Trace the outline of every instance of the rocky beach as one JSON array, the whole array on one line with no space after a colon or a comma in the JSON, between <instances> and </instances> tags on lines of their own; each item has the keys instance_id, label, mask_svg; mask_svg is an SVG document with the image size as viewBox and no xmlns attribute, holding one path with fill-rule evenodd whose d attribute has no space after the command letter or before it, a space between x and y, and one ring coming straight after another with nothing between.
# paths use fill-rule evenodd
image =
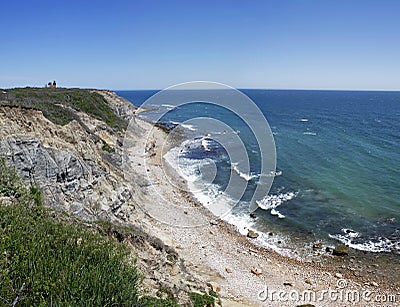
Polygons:
<instances>
[{"instance_id":1,"label":"rocky beach","mask_svg":"<svg viewBox=\"0 0 400 307\"><path fill-rule=\"evenodd\" d=\"M137 264L144 276L143 290L154 294L161 288L166 287L177 297L180 304L187 304L189 291L204 293L211 290L217 293L222 306L299 306L305 304L320 306L377 306L384 303L393 306L400 299L399 260L397 255L365 253L341 246L326 249L317 243L308 249L316 256L309 260L289 258L253 243L258 234L251 231L245 231L246 235L240 234L237 228L214 216L187 191L186 182L164 161L164 154L173 144L165 142L167 131L141 119L136 114L137 109L128 101L107 90L84 90L79 94L95 95L105 106L96 107L95 111L76 106L63 98L53 102L54 97L39 107L34 95L4 90L0 96L0 153L27 183L37 185L43 192L46 206L65 212L92 227L97 220L110 222L109 233L130 246L132 258L137 259ZM56 89L53 93L66 95L73 100L73 94L63 89ZM67 114L63 123L56 122L53 115ZM103 112L106 105L113 113ZM13 200L2 198L2 204ZM383 300L395 297L395 302Z\"/></svg>"}]
</instances>

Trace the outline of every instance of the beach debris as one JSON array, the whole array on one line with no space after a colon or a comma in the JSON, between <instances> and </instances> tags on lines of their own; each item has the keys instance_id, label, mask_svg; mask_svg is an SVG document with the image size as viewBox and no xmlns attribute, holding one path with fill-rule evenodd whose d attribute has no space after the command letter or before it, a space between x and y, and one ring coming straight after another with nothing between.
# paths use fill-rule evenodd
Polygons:
<instances>
[{"instance_id":1,"label":"beach debris","mask_svg":"<svg viewBox=\"0 0 400 307\"><path fill-rule=\"evenodd\" d=\"M312 284L311 280L307 278L307 279L304 280L304 282L311 285Z\"/></svg>"},{"instance_id":2,"label":"beach debris","mask_svg":"<svg viewBox=\"0 0 400 307\"><path fill-rule=\"evenodd\" d=\"M313 244L313 249L321 249L322 247L322 242L318 242Z\"/></svg>"},{"instance_id":3,"label":"beach debris","mask_svg":"<svg viewBox=\"0 0 400 307\"><path fill-rule=\"evenodd\" d=\"M227 267L226 269L225 267L225 271L228 273L232 273L232 269Z\"/></svg>"},{"instance_id":4,"label":"beach debris","mask_svg":"<svg viewBox=\"0 0 400 307\"><path fill-rule=\"evenodd\" d=\"M254 219L255 218L257 217L255 213L250 213L250 217Z\"/></svg>"},{"instance_id":5,"label":"beach debris","mask_svg":"<svg viewBox=\"0 0 400 307\"><path fill-rule=\"evenodd\" d=\"M207 284L205 284L213 290L211 291L214 291L216 293L220 291L221 291L221 287L218 283L214 282L207 282Z\"/></svg>"},{"instance_id":6,"label":"beach debris","mask_svg":"<svg viewBox=\"0 0 400 307\"><path fill-rule=\"evenodd\" d=\"M343 277L344 276L340 273L336 273L335 276L337 278L342 279Z\"/></svg>"},{"instance_id":7,"label":"beach debris","mask_svg":"<svg viewBox=\"0 0 400 307\"><path fill-rule=\"evenodd\" d=\"M283 285L286 286L293 286L293 283L291 282L284 282Z\"/></svg>"},{"instance_id":8,"label":"beach debris","mask_svg":"<svg viewBox=\"0 0 400 307\"><path fill-rule=\"evenodd\" d=\"M378 287L379 286L378 283L374 282L371 282L370 284L375 287Z\"/></svg>"},{"instance_id":9,"label":"beach debris","mask_svg":"<svg viewBox=\"0 0 400 307\"><path fill-rule=\"evenodd\" d=\"M273 236L275 234L272 232L268 232L269 237L270 236Z\"/></svg>"},{"instance_id":10,"label":"beach debris","mask_svg":"<svg viewBox=\"0 0 400 307\"><path fill-rule=\"evenodd\" d=\"M301 305L297 305L296 307L315 307L315 305L309 304L305 304Z\"/></svg>"},{"instance_id":11,"label":"beach debris","mask_svg":"<svg viewBox=\"0 0 400 307\"><path fill-rule=\"evenodd\" d=\"M251 273L256 274L254 275L258 275L257 276L262 274L262 270L258 268L253 267L251 270Z\"/></svg>"},{"instance_id":12,"label":"beach debris","mask_svg":"<svg viewBox=\"0 0 400 307\"><path fill-rule=\"evenodd\" d=\"M211 219L210 224L216 226L214 225L218 225L218 222L216 220L212 220Z\"/></svg>"},{"instance_id":13,"label":"beach debris","mask_svg":"<svg viewBox=\"0 0 400 307\"><path fill-rule=\"evenodd\" d=\"M345 256L349 254L349 247L345 245L336 245L334 249L333 250L333 255L340 256Z\"/></svg>"},{"instance_id":14,"label":"beach debris","mask_svg":"<svg viewBox=\"0 0 400 307\"><path fill-rule=\"evenodd\" d=\"M252 238L256 238L260 235L258 233L250 229L249 228L247 235L247 237Z\"/></svg>"}]
</instances>

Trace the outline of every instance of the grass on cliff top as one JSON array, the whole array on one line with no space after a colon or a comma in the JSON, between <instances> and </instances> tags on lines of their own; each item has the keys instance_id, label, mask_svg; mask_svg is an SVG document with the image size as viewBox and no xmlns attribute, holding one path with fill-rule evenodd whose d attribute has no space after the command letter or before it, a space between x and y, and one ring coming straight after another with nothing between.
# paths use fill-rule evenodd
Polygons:
<instances>
[{"instance_id":1,"label":"grass on cliff top","mask_svg":"<svg viewBox=\"0 0 400 307\"><path fill-rule=\"evenodd\" d=\"M103 235L92 229L86 228L79 224L72 224L58 219L56 213L43 207L41 191L34 187L27 188L17 175L15 171L6 166L4 159L0 157L0 300L0 306L30 306L169 306L173 307L178 306L174 297L169 294L167 298L155 297L145 296L138 289L142 279L130 256L129 248L112 237ZM214 306L215 297L205 294L189 293L190 305L195 307Z\"/></svg>"},{"instance_id":2,"label":"grass on cliff top","mask_svg":"<svg viewBox=\"0 0 400 307\"><path fill-rule=\"evenodd\" d=\"M7 106L20 106L26 108L34 109L42 111L45 117L56 124L64 125L77 118L74 111L81 111L93 116L103 121L113 128L120 130L126 129L127 124L124 120L117 116L107 103L103 96L90 90L84 89L72 89L58 88L54 89L48 88L28 88L16 88L5 91L0 94L0 105Z\"/></svg>"}]
</instances>

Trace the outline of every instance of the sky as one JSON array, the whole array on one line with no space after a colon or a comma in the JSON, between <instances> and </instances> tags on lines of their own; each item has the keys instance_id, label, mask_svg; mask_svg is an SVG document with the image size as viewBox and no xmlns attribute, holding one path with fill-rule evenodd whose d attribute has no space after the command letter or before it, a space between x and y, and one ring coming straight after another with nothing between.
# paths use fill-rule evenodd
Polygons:
<instances>
[{"instance_id":1,"label":"sky","mask_svg":"<svg viewBox=\"0 0 400 307\"><path fill-rule=\"evenodd\" d=\"M55 80L63 87L83 87L115 89L162 89L179 83L198 80L218 82L240 88L295 89L362 89L400 90L400 0L286 0L220 1L216 0L154 1L119 0L109 1L52 1L32 0L6 1L1 2L0 25L0 88L27 86L44 86L47 82Z\"/></svg>"}]
</instances>

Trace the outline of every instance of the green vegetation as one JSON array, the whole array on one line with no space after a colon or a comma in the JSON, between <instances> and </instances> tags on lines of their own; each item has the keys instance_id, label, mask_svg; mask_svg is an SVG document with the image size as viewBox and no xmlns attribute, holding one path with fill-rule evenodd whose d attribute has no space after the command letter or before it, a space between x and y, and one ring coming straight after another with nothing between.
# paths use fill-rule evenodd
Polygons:
<instances>
[{"instance_id":1,"label":"green vegetation","mask_svg":"<svg viewBox=\"0 0 400 307\"><path fill-rule=\"evenodd\" d=\"M126 129L127 123L116 115L107 103L102 95L85 89L70 89L58 88L54 89L46 88L15 88L7 91L7 95L3 95L0 100L0 105L7 106L18 106L26 108L39 110L43 112L44 116L55 124L64 125L75 119L79 120L74 111L81 111L102 120L111 127L120 130Z\"/></svg>"},{"instance_id":2,"label":"green vegetation","mask_svg":"<svg viewBox=\"0 0 400 307\"><path fill-rule=\"evenodd\" d=\"M111 146L104 142L103 141L102 150L107 152L110 153L114 153L115 151L115 149L111 147Z\"/></svg>"},{"instance_id":3,"label":"green vegetation","mask_svg":"<svg viewBox=\"0 0 400 307\"><path fill-rule=\"evenodd\" d=\"M207 306L207 307L216 305L215 304L215 297L205 294L200 294L195 292L191 292L189 295L194 307L202 307Z\"/></svg>"},{"instance_id":4,"label":"green vegetation","mask_svg":"<svg viewBox=\"0 0 400 307\"><path fill-rule=\"evenodd\" d=\"M160 287L156 297L143 296L138 289L141 281L141 277L130 257L128 247L112 235L106 235L107 228L113 226L106 221L92 224L98 226L89 229L77 221L71 222L71 218L45 208L42 203L42 193L37 187L27 188L14 171L5 165L4 159L0 159L0 306L11 306L17 298L17 306L161 306L178 306L173 294L167 289ZM189 294L192 306L214 306L215 298L206 294L202 295L194 292ZM121 231L133 231L128 228L121 228Z\"/></svg>"},{"instance_id":5,"label":"green vegetation","mask_svg":"<svg viewBox=\"0 0 400 307\"><path fill-rule=\"evenodd\" d=\"M10 305L18 295L22 305L43 306L53 305L94 306L121 305L131 306L140 303L137 287L140 278L136 268L129 260L127 247L113 239L79 226L59 221L52 217L42 204L40 191L36 188L26 189L14 172L8 169L2 159L0 166L0 196L8 196L15 202L11 205L0 205L0 266L1 273L0 282L0 305Z\"/></svg>"}]
</instances>

